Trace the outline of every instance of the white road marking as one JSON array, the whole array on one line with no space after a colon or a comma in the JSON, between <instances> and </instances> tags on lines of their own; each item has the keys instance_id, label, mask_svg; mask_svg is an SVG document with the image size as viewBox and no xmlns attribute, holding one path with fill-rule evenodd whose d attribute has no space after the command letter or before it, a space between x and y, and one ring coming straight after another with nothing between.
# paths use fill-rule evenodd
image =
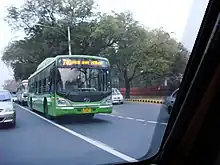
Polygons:
<instances>
[{"instance_id":1,"label":"white road marking","mask_svg":"<svg viewBox=\"0 0 220 165\"><path fill-rule=\"evenodd\" d=\"M118 151L117 151L111 147L107 145L102 143L102 142L95 140L92 139L76 132L69 129L52 121L47 119L32 111L31 111L28 109L19 105L18 105L19 107L28 112L40 118L57 127L83 140L101 149L126 161L131 162L135 162L139 161L135 159Z\"/></svg>"},{"instance_id":2,"label":"white road marking","mask_svg":"<svg viewBox=\"0 0 220 165\"><path fill-rule=\"evenodd\" d=\"M98 115L108 116L110 114L101 113L99 114Z\"/></svg>"},{"instance_id":3,"label":"white road marking","mask_svg":"<svg viewBox=\"0 0 220 165\"><path fill-rule=\"evenodd\" d=\"M159 122L153 121L146 121L149 123L157 124Z\"/></svg>"},{"instance_id":4,"label":"white road marking","mask_svg":"<svg viewBox=\"0 0 220 165\"><path fill-rule=\"evenodd\" d=\"M145 122L145 120L141 119L136 119L136 121Z\"/></svg>"},{"instance_id":5,"label":"white road marking","mask_svg":"<svg viewBox=\"0 0 220 165\"><path fill-rule=\"evenodd\" d=\"M117 115L107 114L100 114L98 115L102 115L116 117L123 119L134 120L135 120L139 122L147 122L153 124L158 124L167 125L167 123L154 121L147 121L143 119L138 119L130 117L126 117ZM144 125L146 125L145 123Z\"/></svg>"},{"instance_id":6,"label":"white road marking","mask_svg":"<svg viewBox=\"0 0 220 165\"><path fill-rule=\"evenodd\" d=\"M158 123L160 124L167 125L167 123Z\"/></svg>"},{"instance_id":7,"label":"white road marking","mask_svg":"<svg viewBox=\"0 0 220 165\"><path fill-rule=\"evenodd\" d=\"M134 120L134 118L129 117L125 117L125 118L130 120Z\"/></svg>"},{"instance_id":8,"label":"white road marking","mask_svg":"<svg viewBox=\"0 0 220 165\"><path fill-rule=\"evenodd\" d=\"M148 123L157 124L167 125L167 123L160 122L154 121L147 121Z\"/></svg>"}]
</instances>

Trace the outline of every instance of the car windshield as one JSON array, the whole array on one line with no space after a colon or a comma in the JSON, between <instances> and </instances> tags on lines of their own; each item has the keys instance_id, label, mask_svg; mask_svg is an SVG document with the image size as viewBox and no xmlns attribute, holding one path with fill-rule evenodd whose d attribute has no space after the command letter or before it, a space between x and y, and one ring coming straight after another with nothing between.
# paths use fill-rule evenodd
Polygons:
<instances>
[{"instance_id":1,"label":"car windshield","mask_svg":"<svg viewBox=\"0 0 220 165\"><path fill-rule=\"evenodd\" d=\"M109 71L105 69L104 69L84 68L58 68L58 70L56 78L57 92L63 93L76 92L89 92L93 91L100 92L105 92L109 91L110 80L109 75L110 77Z\"/></svg>"},{"instance_id":2,"label":"car windshield","mask_svg":"<svg viewBox=\"0 0 220 165\"><path fill-rule=\"evenodd\" d=\"M0 101L10 101L11 99L10 93L6 91L0 91Z\"/></svg>"},{"instance_id":3,"label":"car windshield","mask_svg":"<svg viewBox=\"0 0 220 165\"><path fill-rule=\"evenodd\" d=\"M120 95L121 94L119 90L115 89L113 89L112 92L113 95Z\"/></svg>"}]
</instances>

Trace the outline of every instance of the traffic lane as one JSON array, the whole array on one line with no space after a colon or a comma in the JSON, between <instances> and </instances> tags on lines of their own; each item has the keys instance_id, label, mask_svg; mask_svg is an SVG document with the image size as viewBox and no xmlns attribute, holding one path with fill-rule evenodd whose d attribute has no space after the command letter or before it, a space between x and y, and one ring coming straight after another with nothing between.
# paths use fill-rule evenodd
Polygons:
<instances>
[{"instance_id":1,"label":"traffic lane","mask_svg":"<svg viewBox=\"0 0 220 165\"><path fill-rule=\"evenodd\" d=\"M153 104L147 103L129 102L125 102L124 104L120 105L114 105L113 108L113 114L126 117L132 117L138 119L143 119L147 121L154 121L166 123L168 122L169 116L164 107L162 104Z\"/></svg>"},{"instance_id":2,"label":"traffic lane","mask_svg":"<svg viewBox=\"0 0 220 165\"><path fill-rule=\"evenodd\" d=\"M105 114L99 114L95 116L93 120L86 122L80 123L82 122L75 122L70 120L66 120L59 121L62 125L83 135L97 140L101 142L110 146L116 150L132 157L132 158L139 159L147 153L151 143L156 124L146 122L142 122L130 119L120 118L116 116ZM163 125L164 130L166 125Z\"/></svg>"},{"instance_id":3,"label":"traffic lane","mask_svg":"<svg viewBox=\"0 0 220 165\"><path fill-rule=\"evenodd\" d=\"M78 164L103 164L108 163L119 162L123 161L123 160L84 141L60 129L32 114L24 110L15 105L17 113L17 126L13 129L8 128L0 129L0 164L3 165L28 165L32 164L41 165L48 164L59 165L63 164L67 165Z\"/></svg>"}]
</instances>

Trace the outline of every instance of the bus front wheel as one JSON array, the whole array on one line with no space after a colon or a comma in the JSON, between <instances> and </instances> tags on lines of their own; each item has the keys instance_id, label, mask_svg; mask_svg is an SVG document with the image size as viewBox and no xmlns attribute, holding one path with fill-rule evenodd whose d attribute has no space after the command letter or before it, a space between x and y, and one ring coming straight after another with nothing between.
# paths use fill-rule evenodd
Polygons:
<instances>
[{"instance_id":1,"label":"bus front wheel","mask_svg":"<svg viewBox=\"0 0 220 165\"><path fill-rule=\"evenodd\" d=\"M44 110L44 113L45 117L49 119L50 117L48 113L48 107L46 99L44 101L44 107L43 105Z\"/></svg>"},{"instance_id":2,"label":"bus front wheel","mask_svg":"<svg viewBox=\"0 0 220 165\"><path fill-rule=\"evenodd\" d=\"M30 98L30 100L29 107L31 111L33 111L32 98Z\"/></svg>"}]
</instances>

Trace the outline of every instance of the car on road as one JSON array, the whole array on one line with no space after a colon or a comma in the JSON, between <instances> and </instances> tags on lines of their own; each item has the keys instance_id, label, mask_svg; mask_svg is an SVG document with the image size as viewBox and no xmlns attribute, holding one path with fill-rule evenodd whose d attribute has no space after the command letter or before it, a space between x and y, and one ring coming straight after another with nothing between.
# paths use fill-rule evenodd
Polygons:
<instances>
[{"instance_id":1,"label":"car on road","mask_svg":"<svg viewBox=\"0 0 220 165\"><path fill-rule=\"evenodd\" d=\"M17 92L11 92L11 94L13 102L17 103L18 99L16 93Z\"/></svg>"},{"instance_id":2,"label":"car on road","mask_svg":"<svg viewBox=\"0 0 220 165\"><path fill-rule=\"evenodd\" d=\"M112 103L115 104L123 104L123 100L124 100L123 96L120 91L116 88L112 88Z\"/></svg>"},{"instance_id":3,"label":"car on road","mask_svg":"<svg viewBox=\"0 0 220 165\"><path fill-rule=\"evenodd\" d=\"M27 105L28 97L28 80L23 80L19 85L17 89L17 90L16 94L18 99L18 103L22 105L23 107L23 105Z\"/></svg>"},{"instance_id":4,"label":"car on road","mask_svg":"<svg viewBox=\"0 0 220 165\"><path fill-rule=\"evenodd\" d=\"M5 90L0 90L0 124L3 124L10 123L12 127L15 127L16 123L16 111L15 111L13 102L12 97L9 91Z\"/></svg>"},{"instance_id":5,"label":"car on road","mask_svg":"<svg viewBox=\"0 0 220 165\"><path fill-rule=\"evenodd\" d=\"M164 104L166 109L169 115L171 113L174 103L176 99L177 93L178 95L179 88L177 89L169 96L165 98L165 100Z\"/></svg>"}]
</instances>

